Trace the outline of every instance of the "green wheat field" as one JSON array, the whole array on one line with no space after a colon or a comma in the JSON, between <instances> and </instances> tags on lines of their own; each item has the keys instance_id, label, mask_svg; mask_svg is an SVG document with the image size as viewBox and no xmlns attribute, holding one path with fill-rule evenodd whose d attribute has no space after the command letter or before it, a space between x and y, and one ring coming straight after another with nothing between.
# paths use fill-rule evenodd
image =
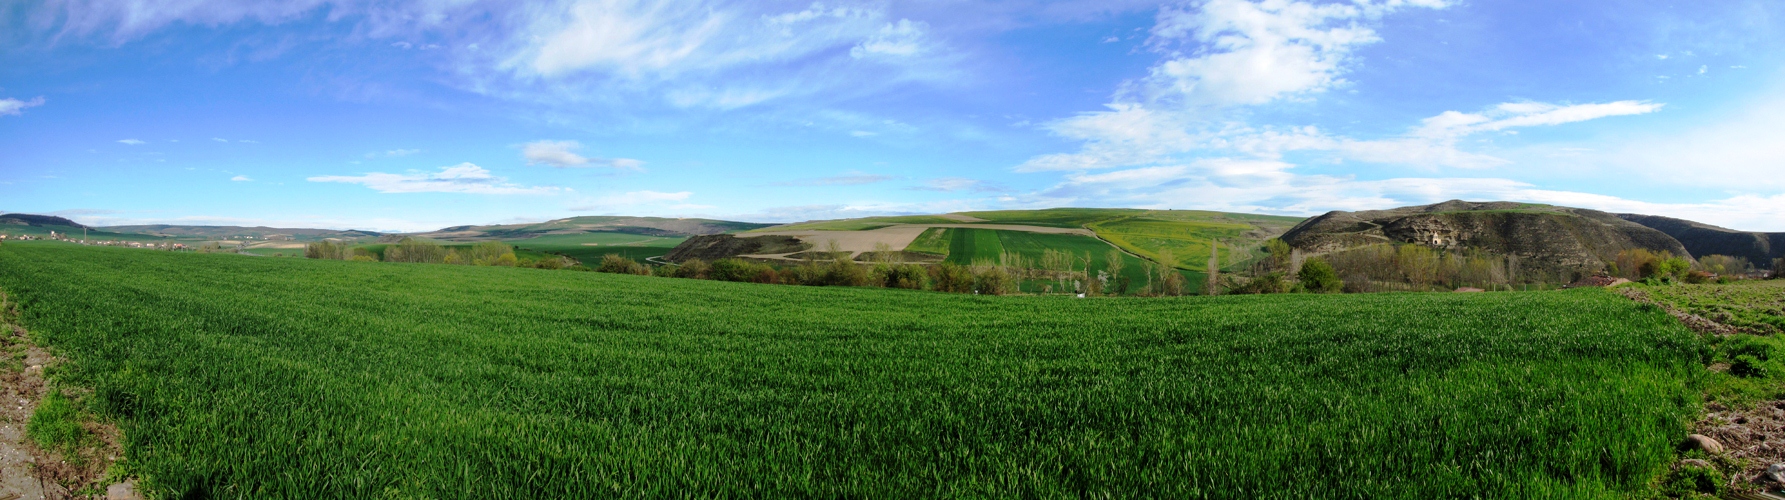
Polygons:
<instances>
[{"instance_id":1,"label":"green wheat field","mask_svg":"<svg viewBox=\"0 0 1785 500\"><path fill-rule=\"evenodd\" d=\"M1525 293L1316 295L1150 298L989 297L883 289L779 286L512 268L346 262L9 243L0 248L0 288L22 304L22 323L66 361L49 374L60 383L90 388L76 403L123 428L127 465L148 490L179 498L1043 497L1048 498L1625 498L1665 470L1698 405L1701 341L1665 314L1601 290Z\"/></svg>"}]
</instances>

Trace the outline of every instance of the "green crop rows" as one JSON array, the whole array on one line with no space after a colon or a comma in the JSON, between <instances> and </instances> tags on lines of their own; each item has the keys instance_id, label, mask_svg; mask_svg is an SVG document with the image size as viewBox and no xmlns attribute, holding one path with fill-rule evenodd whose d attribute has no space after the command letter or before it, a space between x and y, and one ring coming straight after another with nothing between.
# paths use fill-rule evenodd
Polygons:
<instances>
[{"instance_id":1,"label":"green crop rows","mask_svg":"<svg viewBox=\"0 0 1785 500\"><path fill-rule=\"evenodd\" d=\"M597 264L606 254L616 254L638 261L663 255L688 238L651 236L611 232L595 232L579 234L539 236L534 238L506 241L518 249L564 255L591 266Z\"/></svg>"},{"instance_id":2,"label":"green crop rows","mask_svg":"<svg viewBox=\"0 0 1785 500\"><path fill-rule=\"evenodd\" d=\"M94 389L77 404L122 424L128 463L153 493L185 498L1017 497L1314 498L1624 498L1650 487L1696 410L1699 341L1665 314L1599 290L1532 293L1231 296L1166 299L988 297L878 289L792 287L508 268L279 259L9 243L0 247L0 287L22 302L23 323L67 361L51 372L57 381Z\"/></svg>"}]
</instances>

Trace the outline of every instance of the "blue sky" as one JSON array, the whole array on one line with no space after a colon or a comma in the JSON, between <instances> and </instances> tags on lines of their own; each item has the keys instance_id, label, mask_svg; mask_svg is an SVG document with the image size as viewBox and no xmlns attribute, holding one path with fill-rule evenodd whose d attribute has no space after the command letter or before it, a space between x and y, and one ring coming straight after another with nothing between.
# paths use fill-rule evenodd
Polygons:
<instances>
[{"instance_id":1,"label":"blue sky","mask_svg":"<svg viewBox=\"0 0 1785 500\"><path fill-rule=\"evenodd\" d=\"M612 214L788 221L887 214L1068 206L1178 208L1300 215L1466 199L1529 201L1682 217L1746 230L1785 230L1785 3L1762 1L1667 2L1382 0L1345 2L1214 0L1186 2L1076 1L752 2L603 0L504 2L468 0L227 2L202 0L16 1L0 6L0 211L61 214L90 224L230 224L402 230Z\"/></svg>"}]
</instances>

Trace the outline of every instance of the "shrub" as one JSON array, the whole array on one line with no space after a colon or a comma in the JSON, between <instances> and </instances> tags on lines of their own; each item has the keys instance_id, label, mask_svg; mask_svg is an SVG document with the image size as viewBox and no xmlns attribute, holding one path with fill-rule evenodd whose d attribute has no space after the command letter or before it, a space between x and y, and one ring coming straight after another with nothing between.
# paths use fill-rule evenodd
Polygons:
<instances>
[{"instance_id":1,"label":"shrub","mask_svg":"<svg viewBox=\"0 0 1785 500\"><path fill-rule=\"evenodd\" d=\"M561 256L546 256L534 261L530 267L541 269L556 270L568 267L573 264L569 259Z\"/></svg>"},{"instance_id":2,"label":"shrub","mask_svg":"<svg viewBox=\"0 0 1785 500\"><path fill-rule=\"evenodd\" d=\"M1344 278L1343 291L1346 293L1369 293L1374 291L1374 285L1371 279L1368 275L1360 274L1354 274Z\"/></svg>"},{"instance_id":3,"label":"shrub","mask_svg":"<svg viewBox=\"0 0 1785 500\"><path fill-rule=\"evenodd\" d=\"M697 258L693 258L681 263L674 271L674 277L690 279L708 279L711 268L709 264L702 260Z\"/></svg>"},{"instance_id":4,"label":"shrub","mask_svg":"<svg viewBox=\"0 0 1785 500\"><path fill-rule=\"evenodd\" d=\"M895 288L921 290L929 288L929 274L922 266L910 264L889 265L877 266L874 275L875 283L888 288Z\"/></svg>"},{"instance_id":5,"label":"shrub","mask_svg":"<svg viewBox=\"0 0 1785 500\"><path fill-rule=\"evenodd\" d=\"M344 244L338 244L328 241L320 241L307 244L305 248L305 257L312 259L347 260L349 257L349 247Z\"/></svg>"},{"instance_id":6,"label":"shrub","mask_svg":"<svg viewBox=\"0 0 1785 500\"><path fill-rule=\"evenodd\" d=\"M1685 277L1685 282L1691 284L1703 284L1712 282L1711 274L1703 271L1689 271Z\"/></svg>"},{"instance_id":7,"label":"shrub","mask_svg":"<svg viewBox=\"0 0 1785 500\"><path fill-rule=\"evenodd\" d=\"M825 268L819 284L825 286L864 286L870 283L870 275L867 269L840 257Z\"/></svg>"},{"instance_id":8,"label":"shrub","mask_svg":"<svg viewBox=\"0 0 1785 500\"><path fill-rule=\"evenodd\" d=\"M644 266L629 258L616 254L607 254L603 256L601 263L595 269L596 272L620 274L647 275L651 274L650 270Z\"/></svg>"},{"instance_id":9,"label":"shrub","mask_svg":"<svg viewBox=\"0 0 1785 500\"><path fill-rule=\"evenodd\" d=\"M992 295L1003 295L1011 293L1015 290L1016 281L1005 268L998 266L987 266L974 276L974 291L981 294Z\"/></svg>"},{"instance_id":10,"label":"shrub","mask_svg":"<svg viewBox=\"0 0 1785 500\"><path fill-rule=\"evenodd\" d=\"M1228 288L1227 292L1231 294L1266 294L1287 293L1291 287L1289 283L1280 272L1270 272L1254 278L1243 284L1239 284Z\"/></svg>"},{"instance_id":11,"label":"shrub","mask_svg":"<svg viewBox=\"0 0 1785 500\"><path fill-rule=\"evenodd\" d=\"M384 261L389 262L414 263L444 263L447 255L446 249L437 243L429 240L405 237L401 241L386 248L384 252Z\"/></svg>"},{"instance_id":12,"label":"shrub","mask_svg":"<svg viewBox=\"0 0 1785 500\"><path fill-rule=\"evenodd\" d=\"M649 270L650 274L657 277L676 277L680 270L680 266L673 264L658 266Z\"/></svg>"},{"instance_id":13,"label":"shrub","mask_svg":"<svg viewBox=\"0 0 1785 500\"><path fill-rule=\"evenodd\" d=\"M956 293L969 293L974 292L975 278L970 270L960 265L948 262L944 262L931 268L933 289L937 291Z\"/></svg>"},{"instance_id":14,"label":"shrub","mask_svg":"<svg viewBox=\"0 0 1785 500\"><path fill-rule=\"evenodd\" d=\"M764 264L755 264L736 258L726 258L713 261L709 269L707 279L720 281L743 282L757 282L763 271L773 272L772 268Z\"/></svg>"},{"instance_id":15,"label":"shrub","mask_svg":"<svg viewBox=\"0 0 1785 500\"><path fill-rule=\"evenodd\" d=\"M514 256L513 246L497 241L487 241L472 245L467 251L467 259L470 264L481 266L515 266L518 259Z\"/></svg>"},{"instance_id":16,"label":"shrub","mask_svg":"<svg viewBox=\"0 0 1785 500\"><path fill-rule=\"evenodd\" d=\"M1317 257L1306 260L1298 274L1301 284L1309 291L1315 293L1336 293L1342 291L1343 284L1333 267L1321 258Z\"/></svg>"},{"instance_id":17,"label":"shrub","mask_svg":"<svg viewBox=\"0 0 1785 500\"><path fill-rule=\"evenodd\" d=\"M1721 275L1730 274L1742 274L1752 271L1754 266L1745 258L1720 255L1707 255L1698 259L1701 268L1708 272Z\"/></svg>"},{"instance_id":18,"label":"shrub","mask_svg":"<svg viewBox=\"0 0 1785 500\"><path fill-rule=\"evenodd\" d=\"M780 273L778 277L783 283L793 285L821 285L820 281L823 273L819 266L814 262L808 261L797 266L788 269Z\"/></svg>"}]
</instances>

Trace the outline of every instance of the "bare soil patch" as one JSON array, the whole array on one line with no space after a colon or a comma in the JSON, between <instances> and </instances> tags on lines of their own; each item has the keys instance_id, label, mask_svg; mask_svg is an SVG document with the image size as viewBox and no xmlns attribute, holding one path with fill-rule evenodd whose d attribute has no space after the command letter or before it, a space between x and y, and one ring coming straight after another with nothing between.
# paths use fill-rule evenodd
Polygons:
<instances>
[{"instance_id":1,"label":"bare soil patch","mask_svg":"<svg viewBox=\"0 0 1785 500\"><path fill-rule=\"evenodd\" d=\"M122 456L119 430L114 426L85 421L82 426L93 439L68 455L39 447L27 434L28 425L43 398L53 390L44 377L45 369L57 361L52 355L31 342L25 329L10 322L12 312L4 294L0 292L0 352L4 352L4 359L0 359L0 500L55 499L89 498L102 493L109 499L141 499L131 483L101 484L107 477L107 469ZM104 494L108 490L118 494Z\"/></svg>"}]
</instances>

